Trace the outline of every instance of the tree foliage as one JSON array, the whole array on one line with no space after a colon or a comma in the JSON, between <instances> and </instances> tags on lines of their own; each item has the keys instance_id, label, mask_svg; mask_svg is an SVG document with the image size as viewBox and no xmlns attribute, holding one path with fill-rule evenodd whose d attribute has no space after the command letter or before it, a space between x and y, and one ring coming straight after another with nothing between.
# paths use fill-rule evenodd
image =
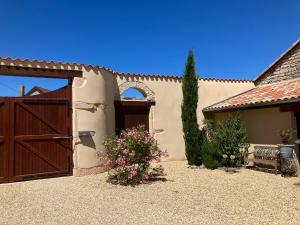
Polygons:
<instances>
[{"instance_id":1,"label":"tree foliage","mask_svg":"<svg viewBox=\"0 0 300 225\"><path fill-rule=\"evenodd\" d=\"M197 121L197 115L198 93L198 77L195 72L195 65L193 53L191 50L188 55L187 60L185 67L185 71L182 80L182 84L183 100L181 110L182 108L182 114L181 114L183 129L185 145L185 150L187 159L189 165L202 165L201 158L201 143L202 145L201 137Z\"/></svg>"},{"instance_id":2,"label":"tree foliage","mask_svg":"<svg viewBox=\"0 0 300 225\"><path fill-rule=\"evenodd\" d=\"M218 150L217 143L211 140L205 139L204 140L201 148L202 156L202 160L205 167L212 170L217 168L221 165L220 160L220 154Z\"/></svg>"},{"instance_id":3,"label":"tree foliage","mask_svg":"<svg viewBox=\"0 0 300 225\"><path fill-rule=\"evenodd\" d=\"M234 159L233 166L239 166L242 162L241 148L247 147L248 143L246 142L247 138L246 130L242 124L241 121L239 114L230 114L229 116L225 118L222 122L218 124L214 132L213 137L213 138L216 142L221 155L227 155L227 159L229 159L231 155L232 156L236 157Z\"/></svg>"},{"instance_id":4,"label":"tree foliage","mask_svg":"<svg viewBox=\"0 0 300 225\"><path fill-rule=\"evenodd\" d=\"M222 164L226 166L240 166L243 161L242 153L241 151L250 146L246 141L247 139L246 130L243 125L240 117L238 113L233 113L235 114L230 114L217 124L214 127L213 121L209 120L205 120L203 123L204 125L203 130L205 133L205 137L202 146L202 157L203 163L206 167L210 169L214 169Z\"/></svg>"}]
</instances>

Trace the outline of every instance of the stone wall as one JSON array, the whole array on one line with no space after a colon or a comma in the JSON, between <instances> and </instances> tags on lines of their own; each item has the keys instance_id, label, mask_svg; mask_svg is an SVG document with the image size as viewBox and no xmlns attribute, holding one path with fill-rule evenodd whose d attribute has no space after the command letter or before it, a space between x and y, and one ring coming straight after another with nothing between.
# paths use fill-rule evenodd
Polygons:
<instances>
[{"instance_id":1,"label":"stone wall","mask_svg":"<svg viewBox=\"0 0 300 225\"><path fill-rule=\"evenodd\" d=\"M267 70L266 73L261 76L261 78L257 79L255 82L256 85L260 85L278 82L290 79L299 78L300 78L300 43L298 43L282 58L276 63Z\"/></svg>"}]
</instances>

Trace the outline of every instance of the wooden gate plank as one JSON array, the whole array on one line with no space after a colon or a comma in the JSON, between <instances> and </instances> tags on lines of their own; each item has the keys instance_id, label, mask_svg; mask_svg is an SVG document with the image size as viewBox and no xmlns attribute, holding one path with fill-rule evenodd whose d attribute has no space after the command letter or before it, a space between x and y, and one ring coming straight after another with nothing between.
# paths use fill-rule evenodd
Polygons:
<instances>
[{"instance_id":1,"label":"wooden gate plank","mask_svg":"<svg viewBox=\"0 0 300 225\"><path fill-rule=\"evenodd\" d=\"M7 99L4 98L0 98L0 183L4 183L8 182L9 176L9 163L8 165L9 157L9 141L8 137L9 125L9 118L8 114L9 112L8 103Z\"/></svg>"},{"instance_id":2,"label":"wooden gate plank","mask_svg":"<svg viewBox=\"0 0 300 225\"><path fill-rule=\"evenodd\" d=\"M15 102L18 104L23 108L33 115L42 122L50 128L55 132L59 133L59 131L56 126L55 126L49 121L40 114L37 112L36 112L26 105L24 103L20 102Z\"/></svg>"},{"instance_id":3,"label":"wooden gate plank","mask_svg":"<svg viewBox=\"0 0 300 225\"><path fill-rule=\"evenodd\" d=\"M55 168L55 169L59 171L64 169L62 168L55 162L48 158L37 149L31 146L23 141L18 141L18 143L20 143L22 145L31 152L37 156L41 159L46 163L50 165Z\"/></svg>"}]
</instances>

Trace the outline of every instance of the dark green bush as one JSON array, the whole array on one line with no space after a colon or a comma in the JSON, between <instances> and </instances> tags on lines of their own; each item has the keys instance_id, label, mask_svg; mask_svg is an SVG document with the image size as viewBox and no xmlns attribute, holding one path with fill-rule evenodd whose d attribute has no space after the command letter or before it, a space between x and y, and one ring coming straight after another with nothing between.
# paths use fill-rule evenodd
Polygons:
<instances>
[{"instance_id":1,"label":"dark green bush","mask_svg":"<svg viewBox=\"0 0 300 225\"><path fill-rule=\"evenodd\" d=\"M220 153L223 157L223 162L225 165L236 166L241 166L243 158L241 153L241 149L247 145L246 140L247 138L246 133L246 129L242 125L240 117L238 114L231 114L218 124L213 134L213 139L217 144L218 149ZM235 159L229 159L233 157ZM226 158L223 156L227 156Z\"/></svg>"},{"instance_id":2,"label":"dark green bush","mask_svg":"<svg viewBox=\"0 0 300 225\"><path fill-rule=\"evenodd\" d=\"M220 166L220 162L219 164L221 158L220 153L219 153L217 144L215 142L205 139L202 144L202 160L205 167L212 170L217 168Z\"/></svg>"}]
</instances>

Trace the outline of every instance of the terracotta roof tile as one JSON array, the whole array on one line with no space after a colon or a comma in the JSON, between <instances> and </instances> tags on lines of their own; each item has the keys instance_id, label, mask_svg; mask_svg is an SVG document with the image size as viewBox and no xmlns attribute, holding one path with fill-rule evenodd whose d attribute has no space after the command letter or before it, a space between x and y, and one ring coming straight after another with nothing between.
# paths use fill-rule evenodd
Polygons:
<instances>
[{"instance_id":1,"label":"terracotta roof tile","mask_svg":"<svg viewBox=\"0 0 300 225\"><path fill-rule=\"evenodd\" d=\"M207 107L203 109L204 112L213 111L220 111L230 109L234 109L251 107L259 105L270 105L280 103L284 103L284 101L300 101L300 78L295 79L282 82L265 85L258 86L252 89L238 95L229 98L213 105Z\"/></svg>"},{"instance_id":2,"label":"terracotta roof tile","mask_svg":"<svg viewBox=\"0 0 300 225\"><path fill-rule=\"evenodd\" d=\"M121 76L144 77L156 78L182 80L181 76L175 75L165 75L153 74L131 73L124 73L113 70L106 67L95 65L84 64L76 63L64 62L60 62L41 60L35 60L14 58L6 57L8 58L0 57L0 66L16 66L20 67L41 68L53 69L70 70L82 70L82 66L91 69L102 69L112 73L112 74ZM238 79L230 79L210 78L199 78L205 81L231 82L253 82L252 80Z\"/></svg>"},{"instance_id":3,"label":"terracotta roof tile","mask_svg":"<svg viewBox=\"0 0 300 225\"><path fill-rule=\"evenodd\" d=\"M112 72L114 72L113 71L107 68L101 66L76 63L64 62L57 61L35 60L37 59L31 60L26 58L26 59L15 58L5 57L0 57L0 66L16 66L20 67L41 68L51 69L72 70L81 70L83 66L84 67L91 68L95 68L99 69L100 68L108 70Z\"/></svg>"}]
</instances>

